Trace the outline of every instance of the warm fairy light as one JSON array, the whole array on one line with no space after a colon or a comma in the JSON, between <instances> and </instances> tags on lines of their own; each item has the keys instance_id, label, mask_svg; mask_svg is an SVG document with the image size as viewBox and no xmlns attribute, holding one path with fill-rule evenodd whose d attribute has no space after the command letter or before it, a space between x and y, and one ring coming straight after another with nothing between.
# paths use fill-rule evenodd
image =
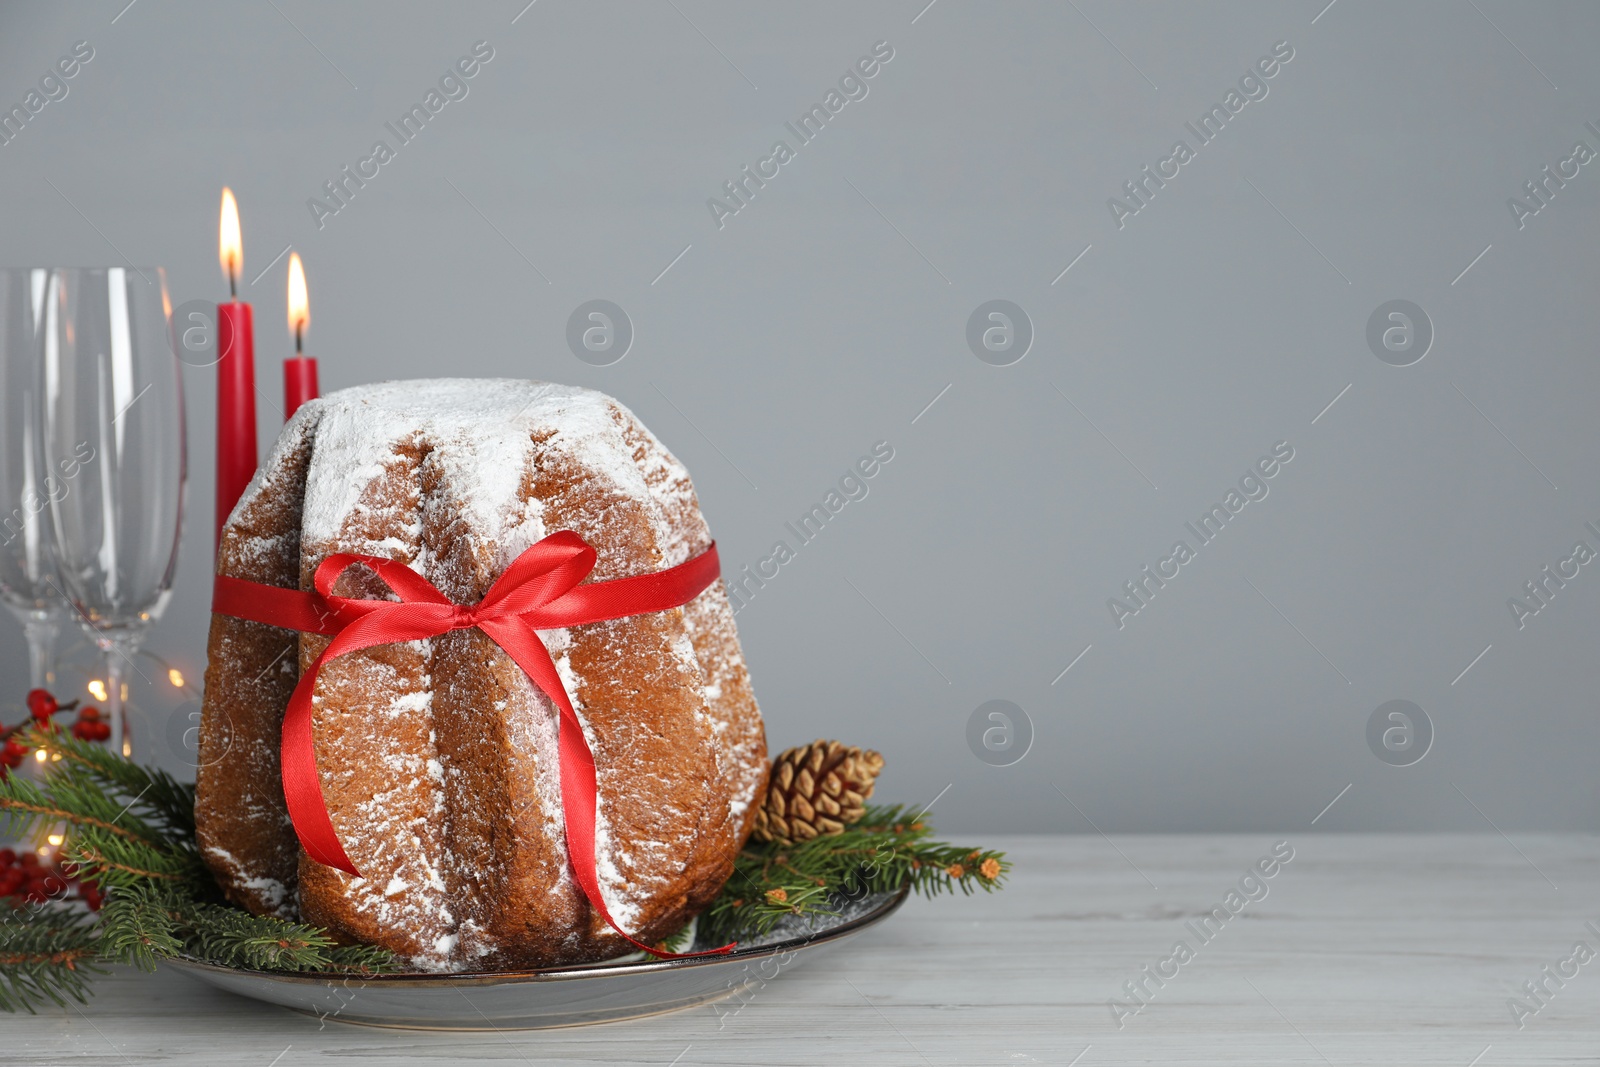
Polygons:
<instances>
[{"instance_id":1,"label":"warm fairy light","mask_svg":"<svg viewBox=\"0 0 1600 1067\"><path fill-rule=\"evenodd\" d=\"M122 745L122 755L126 758L131 758L133 753L131 742L131 740L125 738Z\"/></svg>"},{"instance_id":2,"label":"warm fairy light","mask_svg":"<svg viewBox=\"0 0 1600 1067\"><path fill-rule=\"evenodd\" d=\"M219 240L219 259L225 278L229 281L231 295L236 293L236 281L242 270L242 240L236 200L230 188L224 187L222 194Z\"/></svg>"},{"instance_id":3,"label":"warm fairy light","mask_svg":"<svg viewBox=\"0 0 1600 1067\"><path fill-rule=\"evenodd\" d=\"M297 252L291 254L288 265L288 329L296 344L296 353L301 351L303 336L309 325L309 311L307 289L302 261Z\"/></svg>"},{"instance_id":4,"label":"warm fairy light","mask_svg":"<svg viewBox=\"0 0 1600 1067\"><path fill-rule=\"evenodd\" d=\"M184 677L180 670L176 668L169 668L167 673L170 683L177 688L182 688L185 683Z\"/></svg>"},{"instance_id":5,"label":"warm fairy light","mask_svg":"<svg viewBox=\"0 0 1600 1067\"><path fill-rule=\"evenodd\" d=\"M49 753L43 748L35 749L35 757L38 762L44 762L49 758Z\"/></svg>"},{"instance_id":6,"label":"warm fairy light","mask_svg":"<svg viewBox=\"0 0 1600 1067\"><path fill-rule=\"evenodd\" d=\"M99 679L94 679L88 682L87 687L88 692L97 700L104 701L108 700L108 692L104 682Z\"/></svg>"},{"instance_id":7,"label":"warm fairy light","mask_svg":"<svg viewBox=\"0 0 1600 1067\"><path fill-rule=\"evenodd\" d=\"M58 847L64 842L64 836L60 834L51 834L47 836L47 841L49 845Z\"/></svg>"}]
</instances>

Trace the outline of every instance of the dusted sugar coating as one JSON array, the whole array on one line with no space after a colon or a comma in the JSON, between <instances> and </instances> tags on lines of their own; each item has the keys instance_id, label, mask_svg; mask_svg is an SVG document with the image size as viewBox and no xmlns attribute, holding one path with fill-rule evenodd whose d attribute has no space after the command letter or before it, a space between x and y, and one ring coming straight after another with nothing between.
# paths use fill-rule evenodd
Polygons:
<instances>
[{"instance_id":1,"label":"dusted sugar coating","mask_svg":"<svg viewBox=\"0 0 1600 1067\"><path fill-rule=\"evenodd\" d=\"M563 830L555 706L485 634L474 629L357 652L324 665L312 698L316 755L332 822L362 878L319 865L300 852L283 806L277 756L282 719L292 687L329 640L214 615L202 728L197 815L204 858L231 899L257 913L305 918L348 940L380 945L431 971L499 970L601 959L633 950L592 909L571 876ZM259 582L308 589L317 566L332 552L354 552L403 561L459 604L475 603L519 553L549 533L570 529L600 554L591 581L650 573L685 562L711 543L686 471L624 406L598 392L533 381L436 380L349 389L302 407L227 523L218 572ZM730 875L765 787L766 742L721 581L681 609L540 633L563 679L596 760L599 795L595 849L602 892L613 918L641 942L659 941L707 905ZM355 567L340 578L340 595L390 596L371 572Z\"/></svg>"},{"instance_id":2,"label":"dusted sugar coating","mask_svg":"<svg viewBox=\"0 0 1600 1067\"><path fill-rule=\"evenodd\" d=\"M205 700L199 736L196 813L197 839L206 860L229 899L255 913L291 918L297 914L298 847L289 822L281 786L279 751L283 713L299 676L296 633L222 615L212 615L204 684ZM218 551L218 572L268 585L294 587L299 581L301 507L317 410L306 407L287 425L273 453L233 512Z\"/></svg>"}]
</instances>

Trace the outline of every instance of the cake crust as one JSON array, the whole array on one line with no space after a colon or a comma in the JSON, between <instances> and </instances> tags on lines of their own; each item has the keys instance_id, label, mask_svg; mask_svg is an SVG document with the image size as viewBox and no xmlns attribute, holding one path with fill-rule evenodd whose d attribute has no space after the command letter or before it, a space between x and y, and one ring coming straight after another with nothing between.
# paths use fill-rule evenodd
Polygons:
<instances>
[{"instance_id":1,"label":"cake crust","mask_svg":"<svg viewBox=\"0 0 1600 1067\"><path fill-rule=\"evenodd\" d=\"M298 850L282 796L279 753L283 713L298 678L297 637L288 631L214 613L210 627L197 774L196 826L201 855L229 899L255 913L290 918L297 916ZM298 585L301 507L318 409L309 407L296 414L230 518L218 549L218 572L280 588Z\"/></svg>"}]
</instances>

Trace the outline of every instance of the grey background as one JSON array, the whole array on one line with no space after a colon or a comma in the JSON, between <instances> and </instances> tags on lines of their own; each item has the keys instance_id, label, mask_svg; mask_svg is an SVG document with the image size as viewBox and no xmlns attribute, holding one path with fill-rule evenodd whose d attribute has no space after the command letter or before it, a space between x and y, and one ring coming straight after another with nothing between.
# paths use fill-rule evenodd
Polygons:
<instances>
[{"instance_id":1,"label":"grey background","mask_svg":"<svg viewBox=\"0 0 1600 1067\"><path fill-rule=\"evenodd\" d=\"M242 205L247 281L289 244L305 257L324 387L442 374L538 377L592 386L621 397L689 466L730 568L752 563L878 439L892 442L896 458L738 617L774 749L825 735L880 748L889 759L880 797L929 802L945 830L1251 830L1305 824L1348 786L1314 829L1594 829L1598 574L1589 566L1520 632L1505 602L1598 521L1594 283L1600 166L1587 166L1519 231L1505 202L1600 120L1600 9L1577 3L1106 4L925 2L807 4L496 2L433 6L113 3L0 7L0 100L10 106L77 40L90 40L96 57L0 156L7 263L164 264L176 301L223 296L215 255L218 189L230 183ZM150 647L193 675L203 666L210 557L212 374L190 370L191 514L176 597ZM896 51L871 86L720 232L705 204L880 39ZM480 39L496 54L453 102L320 232L305 204ZM1105 604L1280 439L1296 458L1123 630ZM1282 39L1296 55L1226 130L1119 231L1106 203ZM285 281L282 261L242 294L256 305L263 450L276 429ZM563 340L571 310L596 297L626 308L636 331L631 353L609 368L580 363ZM1033 350L1009 368L980 363L964 343L968 313L989 299L1013 300L1032 317ZM1368 314L1397 297L1424 307L1436 331L1428 357L1404 369L1378 361L1364 342ZM1388 766L1367 749L1367 717L1392 698L1416 701L1434 722L1433 750L1415 766ZM1014 700L1032 720L1033 747L1019 763L992 767L968 750L968 716L991 699ZM0 622L0 688L19 697L25 674L19 630ZM153 722L143 752L162 757L170 690L135 686Z\"/></svg>"}]
</instances>

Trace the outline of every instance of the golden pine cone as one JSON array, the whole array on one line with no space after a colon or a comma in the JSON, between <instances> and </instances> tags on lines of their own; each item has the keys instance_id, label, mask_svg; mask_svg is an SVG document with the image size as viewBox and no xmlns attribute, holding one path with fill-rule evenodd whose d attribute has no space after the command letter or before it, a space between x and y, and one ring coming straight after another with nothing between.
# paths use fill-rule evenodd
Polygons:
<instances>
[{"instance_id":1,"label":"golden pine cone","mask_svg":"<svg viewBox=\"0 0 1600 1067\"><path fill-rule=\"evenodd\" d=\"M818 740L814 743L784 750L773 762L766 801L758 810L752 834L757 841L774 841L787 845L821 836L841 833L845 826L861 818L865 800L872 795L876 778L885 762L878 752L845 746L838 741Z\"/></svg>"}]
</instances>

